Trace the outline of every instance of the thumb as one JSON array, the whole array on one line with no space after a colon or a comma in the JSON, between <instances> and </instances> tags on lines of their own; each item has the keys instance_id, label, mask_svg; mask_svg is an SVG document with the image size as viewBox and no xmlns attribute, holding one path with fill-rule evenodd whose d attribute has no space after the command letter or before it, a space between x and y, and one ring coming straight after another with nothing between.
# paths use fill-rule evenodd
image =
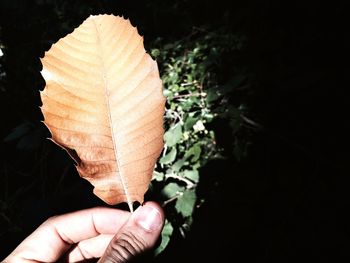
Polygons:
<instances>
[{"instance_id":1,"label":"thumb","mask_svg":"<svg viewBox=\"0 0 350 263\"><path fill-rule=\"evenodd\" d=\"M146 251L153 248L161 232L164 222L164 215L162 210L159 205L153 202L148 202L136 210L125 224L114 237L109 244L104 254L98 262L100 263L115 262L113 263L127 262Z\"/></svg>"}]
</instances>

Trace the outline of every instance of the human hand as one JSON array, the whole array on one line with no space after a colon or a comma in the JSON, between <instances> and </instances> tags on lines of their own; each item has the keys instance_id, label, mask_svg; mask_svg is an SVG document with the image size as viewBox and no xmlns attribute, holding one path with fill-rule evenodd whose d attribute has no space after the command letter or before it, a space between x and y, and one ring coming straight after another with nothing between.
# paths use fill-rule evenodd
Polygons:
<instances>
[{"instance_id":1,"label":"human hand","mask_svg":"<svg viewBox=\"0 0 350 263\"><path fill-rule=\"evenodd\" d=\"M95 258L101 258L98 262L102 263L109 262L127 262L154 246L159 236L164 224L164 215L162 209L155 202L147 202L133 213L111 208L94 208L75 212L50 218L45 222L28 237L3 261L5 263L20 262L55 262L59 260L66 262L79 262Z\"/></svg>"}]
</instances>

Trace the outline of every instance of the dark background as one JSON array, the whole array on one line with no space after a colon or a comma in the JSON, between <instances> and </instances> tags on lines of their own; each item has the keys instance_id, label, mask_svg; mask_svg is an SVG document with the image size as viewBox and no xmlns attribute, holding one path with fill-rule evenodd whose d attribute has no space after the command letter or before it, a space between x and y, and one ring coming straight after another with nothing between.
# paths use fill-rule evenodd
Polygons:
<instances>
[{"instance_id":1,"label":"dark background","mask_svg":"<svg viewBox=\"0 0 350 263\"><path fill-rule=\"evenodd\" d=\"M328 262L348 258L349 244L349 165L347 115L348 66L344 51L350 46L345 37L349 31L345 26L347 12L344 4L334 2L316 3L305 1L301 4L291 1L282 5L280 1L221 1L194 0L168 1L110 1L106 0L38 1L2 0L0 4L0 39L5 56L0 58L1 69L7 76L0 78L0 115L1 123L0 138L4 138L17 125L28 122L41 127L40 101L38 91L45 85L39 74L41 68L39 59L50 46L77 26L90 14L107 13L129 17L145 36L145 46L158 36L169 41L184 37L191 33L193 27L222 27L246 36L246 47L239 57L240 62L254 75L253 93L250 100L250 117L263 127L254 133L248 155L239 162L232 156L225 160L211 162L204 169L199 191L207 193L206 202L195 212L193 228L185 240L176 235L166 252L154 261L161 262L191 262L199 260L242 262L295 262L303 259L318 262ZM34 150L18 149L14 143L0 142L1 185L3 202L1 213L8 218L1 218L0 258L4 257L28 234L48 217L56 214L103 204L90 194L90 185L77 177L66 179L63 175L76 173L63 153L47 142L38 149L34 146L47 135L45 128L31 136ZM230 145L231 138L222 125L215 128L223 147ZM52 187L51 179L62 183Z\"/></svg>"}]
</instances>

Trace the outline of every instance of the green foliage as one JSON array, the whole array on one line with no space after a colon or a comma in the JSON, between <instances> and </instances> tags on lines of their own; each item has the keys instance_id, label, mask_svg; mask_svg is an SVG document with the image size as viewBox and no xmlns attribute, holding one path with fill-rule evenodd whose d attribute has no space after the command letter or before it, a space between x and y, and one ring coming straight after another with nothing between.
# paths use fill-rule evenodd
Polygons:
<instances>
[{"instance_id":1,"label":"green foliage","mask_svg":"<svg viewBox=\"0 0 350 263\"><path fill-rule=\"evenodd\" d=\"M155 251L155 255L157 255L161 253L167 246L173 233L173 228L170 222L168 221L166 221L163 229L161 235L161 243Z\"/></svg>"},{"instance_id":2,"label":"green foliage","mask_svg":"<svg viewBox=\"0 0 350 263\"><path fill-rule=\"evenodd\" d=\"M171 151L162 157L159 162L162 164L171 164L176 158L177 151L176 148L172 148Z\"/></svg>"},{"instance_id":3,"label":"green foliage","mask_svg":"<svg viewBox=\"0 0 350 263\"><path fill-rule=\"evenodd\" d=\"M171 183L168 184L163 188L162 193L165 197L170 198L177 197L177 195L181 194L184 189L185 188L181 186L176 183L171 182Z\"/></svg>"},{"instance_id":4,"label":"green foliage","mask_svg":"<svg viewBox=\"0 0 350 263\"><path fill-rule=\"evenodd\" d=\"M179 232L183 237L189 229L193 221L196 205L204 200L197 200L196 190L201 180L201 170L207 162L216 158L223 158L222 149L217 145L214 121L218 119L224 119L230 126L232 134L238 135L243 125L243 104L237 107L228 105L231 93L246 84L247 74L241 74L229 78L224 84L220 84L220 79L222 67L221 61L228 52L240 50L245 39L231 34L223 34L219 30L211 32L194 31L190 39L186 38L174 42L168 43L161 39L157 39L154 43L150 53L158 62L164 86L164 94L167 99L165 118L165 131L164 138L165 144L163 152L153 176L153 189L162 189L160 198L168 211L168 220L171 224L171 231L165 231L166 235L164 243L158 248L157 253L161 252L166 246L173 232ZM233 147L232 153L239 159L243 156L244 149ZM246 142L241 143L237 135L235 141L246 147Z\"/></svg>"},{"instance_id":5,"label":"green foliage","mask_svg":"<svg viewBox=\"0 0 350 263\"><path fill-rule=\"evenodd\" d=\"M185 190L179 197L176 203L175 208L183 217L189 217L192 215L194 207L196 202L196 198L197 198L194 190Z\"/></svg>"},{"instance_id":6,"label":"green foliage","mask_svg":"<svg viewBox=\"0 0 350 263\"><path fill-rule=\"evenodd\" d=\"M164 135L164 140L167 146L171 147L175 145L181 140L182 136L182 125L178 123L178 124L175 125L169 128L169 129Z\"/></svg>"}]
</instances>

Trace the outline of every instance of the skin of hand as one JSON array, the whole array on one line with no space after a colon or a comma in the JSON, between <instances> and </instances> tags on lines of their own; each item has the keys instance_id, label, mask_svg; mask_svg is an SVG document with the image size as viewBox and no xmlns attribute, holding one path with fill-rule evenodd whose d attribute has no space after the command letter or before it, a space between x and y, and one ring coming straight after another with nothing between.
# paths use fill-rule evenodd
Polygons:
<instances>
[{"instance_id":1,"label":"skin of hand","mask_svg":"<svg viewBox=\"0 0 350 263\"><path fill-rule=\"evenodd\" d=\"M59 260L65 262L80 262L95 258L100 258L98 262L102 263L111 262L127 262L146 251L154 247L159 237L164 224L164 214L159 205L153 202L148 202L131 213L126 211L110 208L105 208L101 207L83 210L50 218L39 227L18 246L3 262L8 263L16 262L20 263L39 262L55 262Z\"/></svg>"}]
</instances>

